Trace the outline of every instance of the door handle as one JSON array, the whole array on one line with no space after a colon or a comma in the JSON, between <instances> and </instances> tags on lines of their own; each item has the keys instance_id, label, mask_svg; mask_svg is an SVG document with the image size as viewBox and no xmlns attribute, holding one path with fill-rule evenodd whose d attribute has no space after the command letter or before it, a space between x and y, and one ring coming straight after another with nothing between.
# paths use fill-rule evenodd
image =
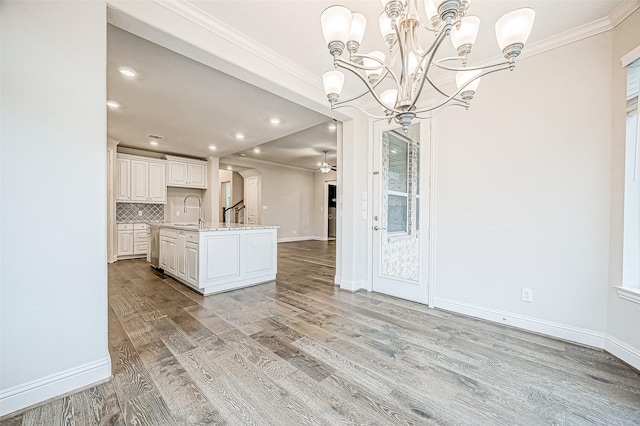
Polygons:
<instances>
[{"instance_id":1,"label":"door handle","mask_svg":"<svg viewBox=\"0 0 640 426\"><path fill-rule=\"evenodd\" d=\"M383 229L381 230L386 230L386 228L381 228L376 225L374 227L373 225L373 230L377 231Z\"/></svg>"}]
</instances>

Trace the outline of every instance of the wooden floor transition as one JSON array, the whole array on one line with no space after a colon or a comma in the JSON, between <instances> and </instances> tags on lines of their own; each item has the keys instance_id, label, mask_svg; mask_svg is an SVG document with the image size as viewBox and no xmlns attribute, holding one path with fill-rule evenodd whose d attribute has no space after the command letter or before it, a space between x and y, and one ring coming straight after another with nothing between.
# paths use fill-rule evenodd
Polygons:
<instances>
[{"instance_id":1,"label":"wooden floor transition","mask_svg":"<svg viewBox=\"0 0 640 426\"><path fill-rule=\"evenodd\" d=\"M114 378L107 383L56 400L3 421L2 425L126 425L339 425L343 424L392 425L640 425L640 373L603 351L591 349L507 327L449 313L375 293L339 291L333 284L335 243L311 241L279 244L278 281L204 298L171 279L153 273L144 260L120 261L109 266L109 344Z\"/></svg>"}]
</instances>

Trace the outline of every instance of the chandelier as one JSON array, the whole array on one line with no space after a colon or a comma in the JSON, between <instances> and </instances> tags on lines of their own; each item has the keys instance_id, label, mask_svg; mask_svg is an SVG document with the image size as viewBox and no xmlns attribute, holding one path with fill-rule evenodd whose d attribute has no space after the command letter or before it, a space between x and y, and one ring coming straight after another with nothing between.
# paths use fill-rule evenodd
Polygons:
<instances>
[{"instance_id":1,"label":"chandelier","mask_svg":"<svg viewBox=\"0 0 640 426\"><path fill-rule=\"evenodd\" d=\"M366 28L366 20L363 14L351 12L347 7L337 5L327 8L321 15L322 30L335 68L341 68L354 73L364 84L367 90L350 99L338 102L344 83L344 74L336 69L323 74L324 88L332 108L353 107L373 118L395 120L406 132L413 119L431 118L435 112L445 106L461 106L467 108L478 87L481 77L494 72L514 69L516 57L520 54L531 31L535 14L534 10L529 8L517 9L502 16L495 24L497 41L505 60L481 67L467 66L467 58L476 40L480 22L479 17L467 15L471 0L424 0L424 17L418 13L418 0L380 0L384 9L379 18L379 27L389 53L374 51L364 54L357 53ZM456 73L455 77L457 90L451 94L434 82L433 73L435 69ZM369 93L383 107L384 115L371 114L361 106L351 103ZM434 105L422 108L416 106L424 87L430 87L437 93L438 99ZM457 52L457 56L435 59L436 54L448 36ZM420 29L432 33L435 37L429 46L422 47L418 35ZM342 57L346 47L348 59Z\"/></svg>"}]
</instances>

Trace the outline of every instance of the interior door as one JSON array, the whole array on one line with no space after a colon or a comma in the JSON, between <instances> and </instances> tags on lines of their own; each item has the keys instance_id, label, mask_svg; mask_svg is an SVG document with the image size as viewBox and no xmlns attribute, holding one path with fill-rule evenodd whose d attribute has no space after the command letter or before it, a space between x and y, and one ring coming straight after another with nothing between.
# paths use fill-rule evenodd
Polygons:
<instances>
[{"instance_id":1,"label":"interior door","mask_svg":"<svg viewBox=\"0 0 640 426\"><path fill-rule=\"evenodd\" d=\"M259 215L260 193L261 187L260 176L250 176L245 179L245 203L247 215L246 219L248 224L260 224L260 219Z\"/></svg>"},{"instance_id":2,"label":"interior door","mask_svg":"<svg viewBox=\"0 0 640 426\"><path fill-rule=\"evenodd\" d=\"M426 211L424 204L430 200L428 196L420 196L420 174L429 176L421 167L421 126L419 122L410 126L406 134L395 123L390 125L385 120L374 123L373 228L373 291L426 304L428 300L427 263L422 260L426 258L424 251L429 248L425 241L428 237L428 217L420 214L420 209Z\"/></svg>"}]
</instances>

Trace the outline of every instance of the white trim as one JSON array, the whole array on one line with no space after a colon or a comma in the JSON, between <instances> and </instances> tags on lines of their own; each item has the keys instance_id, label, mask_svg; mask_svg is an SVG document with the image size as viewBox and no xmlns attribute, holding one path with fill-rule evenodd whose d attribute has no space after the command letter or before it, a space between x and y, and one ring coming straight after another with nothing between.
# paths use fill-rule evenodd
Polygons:
<instances>
[{"instance_id":1,"label":"white trim","mask_svg":"<svg viewBox=\"0 0 640 426\"><path fill-rule=\"evenodd\" d=\"M616 286L617 293L620 298L636 303L640 303L640 289L620 286Z\"/></svg>"},{"instance_id":2,"label":"white trim","mask_svg":"<svg viewBox=\"0 0 640 426\"><path fill-rule=\"evenodd\" d=\"M636 59L640 58L640 45L639 45L631 51L623 56L621 59L622 67L626 67L636 60Z\"/></svg>"},{"instance_id":3,"label":"white trim","mask_svg":"<svg viewBox=\"0 0 640 426\"><path fill-rule=\"evenodd\" d=\"M348 291L351 292L355 292L359 290L366 290L367 288L367 281L365 280L361 280L351 281L343 280L339 282L340 288L342 290Z\"/></svg>"},{"instance_id":4,"label":"white trim","mask_svg":"<svg viewBox=\"0 0 640 426\"><path fill-rule=\"evenodd\" d=\"M499 310L436 297L435 300L435 307L462 314L523 329L529 331L543 334L561 339L599 348L605 348L605 343L608 336L604 333L590 330L527 316Z\"/></svg>"},{"instance_id":5,"label":"white trim","mask_svg":"<svg viewBox=\"0 0 640 426\"><path fill-rule=\"evenodd\" d=\"M152 0L156 3L226 40L244 50L251 53L281 70L315 87L321 87L321 80L319 76L312 73L260 43L250 38L241 32L190 3L183 0Z\"/></svg>"},{"instance_id":6,"label":"white trim","mask_svg":"<svg viewBox=\"0 0 640 426\"><path fill-rule=\"evenodd\" d=\"M219 163L234 166L247 167L251 167L255 168L255 164L261 164L275 166L279 168L286 168L310 173L314 173L314 171L306 168L285 164L277 163L265 160L244 157L238 158L230 157L219 157Z\"/></svg>"},{"instance_id":7,"label":"white trim","mask_svg":"<svg viewBox=\"0 0 640 426\"><path fill-rule=\"evenodd\" d=\"M640 370L640 350L636 349L621 341L609 335L606 338L605 346L604 349L608 352L637 369Z\"/></svg>"},{"instance_id":8,"label":"white trim","mask_svg":"<svg viewBox=\"0 0 640 426\"><path fill-rule=\"evenodd\" d=\"M317 239L317 237L309 236L300 236L296 237L279 238L276 243L284 243L289 242L304 241L313 240Z\"/></svg>"},{"instance_id":9,"label":"white trim","mask_svg":"<svg viewBox=\"0 0 640 426\"><path fill-rule=\"evenodd\" d=\"M4 390L0 394L0 417L64 394L76 391L80 388L84 388L108 380L111 375L111 361L108 357L58 373Z\"/></svg>"}]
</instances>

